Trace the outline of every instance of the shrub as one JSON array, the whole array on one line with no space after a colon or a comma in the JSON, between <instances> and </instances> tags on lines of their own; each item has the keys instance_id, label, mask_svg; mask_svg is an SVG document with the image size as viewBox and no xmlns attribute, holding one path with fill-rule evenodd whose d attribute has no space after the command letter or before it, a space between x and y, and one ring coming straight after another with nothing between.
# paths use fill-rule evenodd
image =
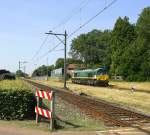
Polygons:
<instances>
[{"instance_id":1,"label":"shrub","mask_svg":"<svg viewBox=\"0 0 150 135\"><path fill-rule=\"evenodd\" d=\"M0 119L10 120L19 119L32 118L34 115L34 109L36 104L36 100L34 95L29 88L24 85L22 81L4 81L0 82L1 87L0 88ZM22 86L24 87L19 87Z\"/></svg>"}]
</instances>

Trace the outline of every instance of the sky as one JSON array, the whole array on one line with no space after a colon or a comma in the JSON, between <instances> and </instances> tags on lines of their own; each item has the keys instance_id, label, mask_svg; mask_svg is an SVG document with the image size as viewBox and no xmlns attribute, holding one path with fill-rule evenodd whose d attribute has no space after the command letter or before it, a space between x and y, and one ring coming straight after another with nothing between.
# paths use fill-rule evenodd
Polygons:
<instances>
[{"instance_id":1,"label":"sky","mask_svg":"<svg viewBox=\"0 0 150 135\"><path fill-rule=\"evenodd\" d=\"M25 67L27 73L31 73L36 68L41 65L47 65L55 64L56 59L64 56L63 49L64 45L60 44L55 50L44 57L42 57L47 51L51 49L59 43L58 39L55 36L51 35L48 37L42 48L40 47L47 35L45 33L52 29L56 33L64 33L65 29L67 31L68 35L83 24L90 18L95 15L113 0L0 0L1 4L0 5L0 69L6 69L12 72L16 72L19 68L18 61L25 61L29 62L20 66ZM117 0L116 3L106 10L92 21L75 34L68 38L67 43L67 51L68 53L72 39L78 36L82 33L86 33L94 29L104 30L105 29L113 29L116 20L119 16L121 17L128 16L131 23L136 23L137 19L143 8L150 6L150 0ZM61 23L63 25L57 25Z\"/></svg>"}]
</instances>

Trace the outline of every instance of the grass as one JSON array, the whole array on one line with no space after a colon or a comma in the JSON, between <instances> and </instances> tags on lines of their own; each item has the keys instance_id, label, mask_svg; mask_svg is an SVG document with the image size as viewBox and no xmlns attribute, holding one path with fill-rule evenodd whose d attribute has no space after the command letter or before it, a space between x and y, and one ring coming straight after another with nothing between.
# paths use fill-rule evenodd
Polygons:
<instances>
[{"instance_id":1,"label":"grass","mask_svg":"<svg viewBox=\"0 0 150 135\"><path fill-rule=\"evenodd\" d=\"M107 129L102 122L96 120L88 117L84 114L79 111L78 109L62 100L58 97L56 97L56 102L55 106L56 110L55 114L61 119L59 119L56 120L57 130L62 131L88 131L103 130ZM49 124L48 120L44 119L42 119L42 123L41 121L37 126L35 120L14 120L8 121L4 120L0 120L0 126L4 126L7 125L21 128L30 129L40 130L49 132ZM17 89L20 90L33 90L33 92L35 92L35 88L34 90L29 84L24 82L21 80L17 80L13 81L0 81L0 89L13 90ZM48 100L43 100L45 105L49 106L49 102L46 101Z\"/></svg>"},{"instance_id":2,"label":"grass","mask_svg":"<svg viewBox=\"0 0 150 135\"><path fill-rule=\"evenodd\" d=\"M145 91L149 91L150 93L150 82L117 82L114 81L110 82L110 84L117 88L127 89L131 89L134 85L135 88L144 92Z\"/></svg>"},{"instance_id":3,"label":"grass","mask_svg":"<svg viewBox=\"0 0 150 135\"><path fill-rule=\"evenodd\" d=\"M8 90L30 90L32 89L23 82L24 81L18 80L3 80L5 81L0 81L0 90L5 90L3 89Z\"/></svg>"},{"instance_id":4,"label":"grass","mask_svg":"<svg viewBox=\"0 0 150 135\"><path fill-rule=\"evenodd\" d=\"M114 87L96 87L84 85L72 84L71 81L68 81L67 84L68 89L77 93L82 93L80 92L86 93L86 94L97 98L102 99L106 101L119 104L122 106L128 107L146 114L150 114L150 83L148 82L139 83L135 82L129 83L131 82L110 82L109 84ZM63 82L61 82L56 79L49 79L49 81L37 81L53 87L63 88ZM138 90L134 92L131 92L131 88L133 84Z\"/></svg>"},{"instance_id":5,"label":"grass","mask_svg":"<svg viewBox=\"0 0 150 135\"><path fill-rule=\"evenodd\" d=\"M65 130L74 131L89 131L102 130L106 130L106 126L104 125L105 124L99 121L86 116L85 114L81 113L79 109L73 106L62 100L58 97L56 97L56 102L55 106L56 110L55 113L57 117L59 117L59 119L57 119L56 124L57 122L57 129L60 130L67 131ZM46 104L48 105L47 102Z\"/></svg>"}]
</instances>

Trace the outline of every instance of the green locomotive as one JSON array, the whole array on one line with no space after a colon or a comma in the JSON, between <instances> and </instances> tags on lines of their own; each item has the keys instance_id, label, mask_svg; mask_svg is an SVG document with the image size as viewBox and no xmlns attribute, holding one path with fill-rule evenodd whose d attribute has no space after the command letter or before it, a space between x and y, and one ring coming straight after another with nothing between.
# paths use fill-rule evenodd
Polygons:
<instances>
[{"instance_id":1,"label":"green locomotive","mask_svg":"<svg viewBox=\"0 0 150 135\"><path fill-rule=\"evenodd\" d=\"M106 68L102 67L102 68L93 69L79 70L74 70L72 74L72 83L82 84L93 85L93 86L97 85L108 86L109 78L108 74L107 73Z\"/></svg>"}]
</instances>

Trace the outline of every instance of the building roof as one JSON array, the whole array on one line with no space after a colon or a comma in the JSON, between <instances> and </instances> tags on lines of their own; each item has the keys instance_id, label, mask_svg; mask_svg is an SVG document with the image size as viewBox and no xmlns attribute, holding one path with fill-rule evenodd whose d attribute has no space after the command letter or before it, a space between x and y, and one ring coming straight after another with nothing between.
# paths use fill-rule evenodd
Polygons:
<instances>
[{"instance_id":1,"label":"building roof","mask_svg":"<svg viewBox=\"0 0 150 135\"><path fill-rule=\"evenodd\" d=\"M71 69L69 68L74 69L79 67L79 64L70 64L66 67L68 68Z\"/></svg>"}]
</instances>

